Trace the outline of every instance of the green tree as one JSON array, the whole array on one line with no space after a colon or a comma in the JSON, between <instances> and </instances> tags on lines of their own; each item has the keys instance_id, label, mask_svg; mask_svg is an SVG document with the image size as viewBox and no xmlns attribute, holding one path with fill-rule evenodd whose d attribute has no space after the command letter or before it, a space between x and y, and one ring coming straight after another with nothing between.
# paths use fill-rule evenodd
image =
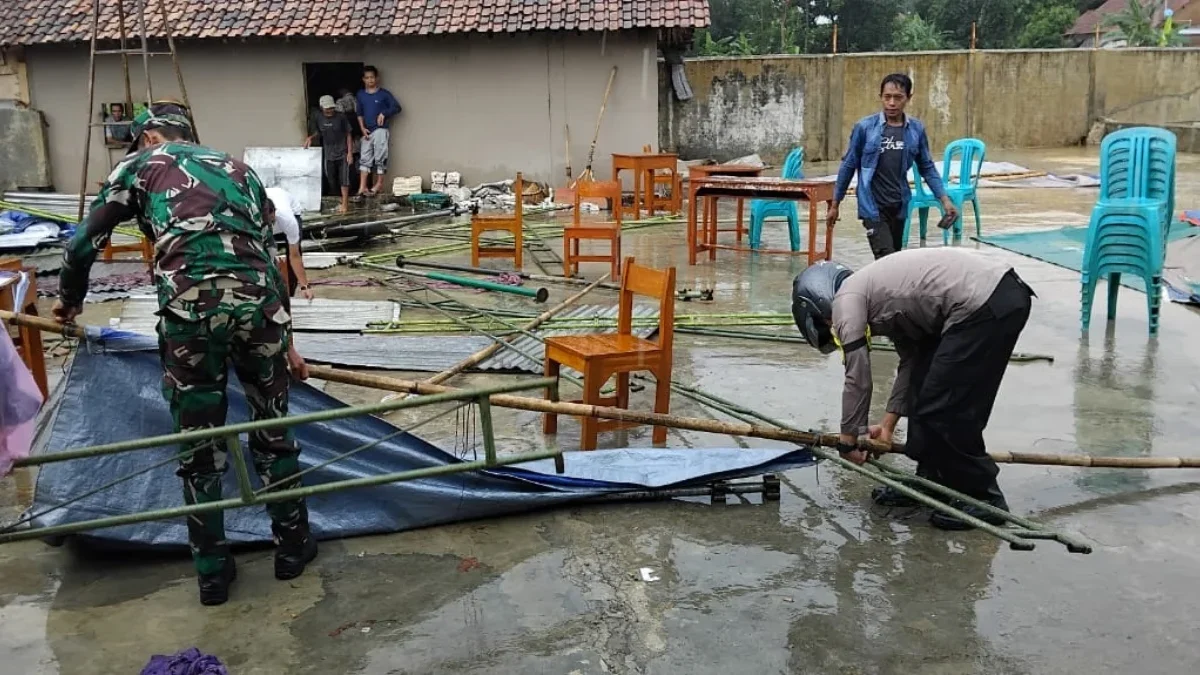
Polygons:
<instances>
[{"instance_id":1,"label":"green tree","mask_svg":"<svg viewBox=\"0 0 1200 675\"><path fill-rule=\"evenodd\" d=\"M1079 12L1072 4L1043 4L1032 11L1016 40L1016 47L1026 49L1050 49L1064 47L1064 33L1078 20Z\"/></svg>"},{"instance_id":2,"label":"green tree","mask_svg":"<svg viewBox=\"0 0 1200 675\"><path fill-rule=\"evenodd\" d=\"M909 14L899 18L892 40L890 48L895 51L932 51L945 49L947 42L947 34L932 23L927 21L917 14Z\"/></svg>"},{"instance_id":3,"label":"green tree","mask_svg":"<svg viewBox=\"0 0 1200 675\"><path fill-rule=\"evenodd\" d=\"M1022 26L1024 0L914 0L914 10L948 35L949 46L957 48L969 48L971 43L972 24L976 27L976 47L998 49L1011 48Z\"/></svg>"},{"instance_id":4,"label":"green tree","mask_svg":"<svg viewBox=\"0 0 1200 675\"><path fill-rule=\"evenodd\" d=\"M832 4L833 15L839 26L839 52L865 52L886 49L892 41L898 17L897 4L894 0L839 0Z\"/></svg>"},{"instance_id":5,"label":"green tree","mask_svg":"<svg viewBox=\"0 0 1200 675\"><path fill-rule=\"evenodd\" d=\"M1158 17L1164 16L1165 0L1130 0L1124 10L1104 17L1101 27L1113 29L1104 35L1107 40L1124 40L1129 47L1157 47L1180 46L1185 43L1177 25L1169 18L1160 26L1157 22Z\"/></svg>"}]
</instances>

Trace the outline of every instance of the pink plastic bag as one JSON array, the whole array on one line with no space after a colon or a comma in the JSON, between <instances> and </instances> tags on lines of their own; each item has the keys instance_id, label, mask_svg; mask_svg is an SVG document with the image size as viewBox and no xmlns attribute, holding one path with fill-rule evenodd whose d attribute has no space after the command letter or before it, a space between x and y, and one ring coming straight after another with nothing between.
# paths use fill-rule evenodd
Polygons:
<instances>
[{"instance_id":1,"label":"pink plastic bag","mask_svg":"<svg viewBox=\"0 0 1200 675\"><path fill-rule=\"evenodd\" d=\"M35 425L37 414L43 401L42 395L33 377L18 355L5 326L0 323L0 476L7 476L11 471L15 460L27 457L30 453L35 431Z\"/></svg>"}]
</instances>

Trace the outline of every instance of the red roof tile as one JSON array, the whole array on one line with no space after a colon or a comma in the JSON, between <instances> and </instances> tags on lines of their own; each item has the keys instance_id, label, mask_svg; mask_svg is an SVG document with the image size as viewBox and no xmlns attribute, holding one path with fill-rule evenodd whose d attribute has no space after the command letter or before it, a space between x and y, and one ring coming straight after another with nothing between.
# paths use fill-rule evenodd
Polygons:
<instances>
[{"instance_id":1,"label":"red roof tile","mask_svg":"<svg viewBox=\"0 0 1200 675\"><path fill-rule=\"evenodd\" d=\"M418 35L479 32L490 33L559 30L595 31L628 28L700 28L709 25L708 0L325 0L321 2L297 0L147 0L146 25L151 38L164 36L158 2L166 2L175 38L237 38L263 36L301 36ZM0 45L44 44L81 41L90 38L90 0L26 0L0 2ZM118 38L117 8L115 1L102 2L99 39ZM136 34L135 1L125 0L128 35Z\"/></svg>"},{"instance_id":2,"label":"red roof tile","mask_svg":"<svg viewBox=\"0 0 1200 675\"><path fill-rule=\"evenodd\" d=\"M1102 33L1106 32L1111 29L1100 25L1107 16L1124 11L1128 6L1128 0L1108 0L1094 10L1083 13L1066 33L1067 35L1080 36L1092 35L1099 25ZM1177 12L1190 4L1191 0L1168 0L1167 6Z\"/></svg>"}]
</instances>

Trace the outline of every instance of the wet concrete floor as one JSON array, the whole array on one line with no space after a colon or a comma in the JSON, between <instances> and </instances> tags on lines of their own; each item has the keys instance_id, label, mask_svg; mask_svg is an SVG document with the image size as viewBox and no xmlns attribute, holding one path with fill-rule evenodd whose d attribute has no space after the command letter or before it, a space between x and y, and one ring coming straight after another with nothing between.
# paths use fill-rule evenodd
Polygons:
<instances>
[{"instance_id":1,"label":"wet concrete floor","mask_svg":"<svg viewBox=\"0 0 1200 675\"><path fill-rule=\"evenodd\" d=\"M239 554L240 576L228 605L200 608L189 561L182 557L107 556L29 541L0 547L0 674L137 673L153 653L171 653L193 645L221 657L236 674L592 673L1193 673L1200 654L1191 634L1200 617L1193 584L1200 559L1200 485L1193 470L1153 471L1004 466L999 479L1015 511L1084 534L1097 548L1091 556L1075 556L1048 542L1033 552L1015 552L982 533L946 533L930 528L923 512L881 510L868 505L869 482L828 467L787 472L781 502L715 506L693 501L580 507L384 536L327 542L305 576L289 583L273 580L268 549ZM969 241L960 243L1011 262L1040 295L1017 350L1052 355L1056 361L1011 366L986 435L991 449L1132 456L1195 456L1193 441L1200 433L1200 352L1193 344L1200 320L1187 308L1166 303L1158 340L1147 338L1145 296L1123 288L1116 321L1106 326L1100 308L1087 339L1079 339L1079 274ZM675 377L802 427L833 429L839 414L840 363L796 345L677 334ZM721 251L717 263L687 267L682 225L626 234L624 248L645 264L678 266L679 287L716 289L713 305L679 303L680 312L787 311L790 280L803 266L801 260ZM984 232L1085 223L1095 191L991 189L982 194ZM1000 152L997 158L1052 172L1096 171L1095 151ZM506 453L544 447L536 415L497 410L500 442ZM849 201L835 242L836 259L856 267L871 259ZM1200 157L1180 156L1177 204L1184 207L1200 202ZM670 435L671 446L735 446L735 439L682 432ZM649 429L602 437L606 447L649 445ZM378 392L331 384L326 391L354 402L378 400ZM878 390L887 387L895 361L882 354L875 365ZM577 448L578 424L564 420L558 443ZM449 422L426 434L447 448L456 440ZM675 397L673 413L704 416L697 404ZM782 225L768 226L767 245L786 247ZM364 297L360 289L321 287L327 297ZM497 381L499 376L468 375L454 381L463 386ZM100 322L113 307L95 307L87 318ZM362 276L355 270L336 270L327 276ZM648 391L635 395L634 406L646 406ZM643 567L651 568L657 581L642 581Z\"/></svg>"}]
</instances>

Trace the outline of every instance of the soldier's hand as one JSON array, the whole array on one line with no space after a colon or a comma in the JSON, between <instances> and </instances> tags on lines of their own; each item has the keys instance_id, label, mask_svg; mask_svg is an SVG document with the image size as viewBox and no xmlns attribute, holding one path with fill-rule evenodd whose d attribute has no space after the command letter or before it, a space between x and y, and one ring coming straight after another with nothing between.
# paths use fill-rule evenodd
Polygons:
<instances>
[{"instance_id":1,"label":"soldier's hand","mask_svg":"<svg viewBox=\"0 0 1200 675\"><path fill-rule=\"evenodd\" d=\"M288 351L288 360L289 370L293 378L302 381L308 380L309 372L307 364L300 355L293 345Z\"/></svg>"},{"instance_id":2,"label":"soldier's hand","mask_svg":"<svg viewBox=\"0 0 1200 675\"><path fill-rule=\"evenodd\" d=\"M61 299L55 301L51 311L54 318L58 323L63 324L71 323L81 312L81 307L75 306L66 306Z\"/></svg>"},{"instance_id":3,"label":"soldier's hand","mask_svg":"<svg viewBox=\"0 0 1200 675\"><path fill-rule=\"evenodd\" d=\"M314 301L315 295L313 291L310 286L305 286L300 289L303 297L310 302Z\"/></svg>"}]
</instances>

